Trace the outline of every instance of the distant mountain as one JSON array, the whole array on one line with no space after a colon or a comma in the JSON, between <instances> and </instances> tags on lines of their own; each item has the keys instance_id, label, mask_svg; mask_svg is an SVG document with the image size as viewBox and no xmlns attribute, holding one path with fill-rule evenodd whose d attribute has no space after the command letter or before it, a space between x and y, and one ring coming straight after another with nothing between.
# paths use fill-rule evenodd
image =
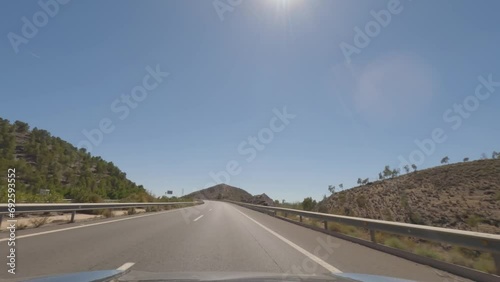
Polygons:
<instances>
[{"instance_id":1,"label":"distant mountain","mask_svg":"<svg viewBox=\"0 0 500 282\"><path fill-rule=\"evenodd\" d=\"M317 204L316 210L336 214L427 225L500 234L500 159L487 159L481 160L451 164L409 173L395 178L378 181L336 193Z\"/></svg>"},{"instance_id":2,"label":"distant mountain","mask_svg":"<svg viewBox=\"0 0 500 282\"><path fill-rule=\"evenodd\" d=\"M18 201L59 200L64 197L83 202L96 202L103 198L116 199L123 199L128 197L132 200L148 200L152 198L141 185L137 185L126 178L126 174L112 163L105 161L99 157L93 157L83 149L78 149L69 143L57 137L53 137L48 131L34 128L30 131L29 124L19 121L12 123L5 119L0 118L0 170L4 179L8 168L16 168L16 197ZM4 199L6 195L6 181L0 181L0 199ZM40 189L50 189L50 196L39 197Z\"/></svg>"},{"instance_id":3,"label":"distant mountain","mask_svg":"<svg viewBox=\"0 0 500 282\"><path fill-rule=\"evenodd\" d=\"M219 184L214 186L191 193L186 196L188 198L200 199L211 200L230 200L235 201L252 203L261 204L273 205L274 201L265 194L253 196L249 193L243 189L225 184Z\"/></svg>"},{"instance_id":4,"label":"distant mountain","mask_svg":"<svg viewBox=\"0 0 500 282\"><path fill-rule=\"evenodd\" d=\"M189 198L212 200L221 200L246 201L252 197L252 195L243 189L224 184L219 184L214 186L191 193L185 196Z\"/></svg>"}]
</instances>

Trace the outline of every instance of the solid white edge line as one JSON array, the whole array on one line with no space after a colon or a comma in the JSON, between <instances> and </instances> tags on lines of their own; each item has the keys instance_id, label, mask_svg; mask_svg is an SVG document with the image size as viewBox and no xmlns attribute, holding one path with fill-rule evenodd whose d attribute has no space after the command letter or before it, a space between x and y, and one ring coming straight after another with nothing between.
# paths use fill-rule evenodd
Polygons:
<instances>
[{"instance_id":1,"label":"solid white edge line","mask_svg":"<svg viewBox=\"0 0 500 282\"><path fill-rule=\"evenodd\" d=\"M122 221L135 219L144 217L157 215L179 211L186 208L182 208L178 209L172 210L156 213L154 213L136 216L119 219L108 221L93 223L77 226L60 229L53 230L40 232L38 233L29 234L18 236L16 236L16 240L24 238L32 237L47 234L60 232L70 230L82 228L99 225L104 224L117 222ZM9 241L10 238L2 238L4 239L0 239L0 242ZM190 207L185 207L188 208Z\"/></svg>"},{"instance_id":2,"label":"solid white edge line","mask_svg":"<svg viewBox=\"0 0 500 282\"><path fill-rule=\"evenodd\" d=\"M341 273L343 272L331 265L304 249L287 239L272 230L260 223L255 220L249 216L245 214L236 208L235 209L235 210L267 231L289 245L309 258L329 271L333 273Z\"/></svg>"},{"instance_id":3,"label":"solid white edge line","mask_svg":"<svg viewBox=\"0 0 500 282\"><path fill-rule=\"evenodd\" d=\"M133 262L128 262L124 264L118 268L116 269L122 271L126 271L134 265L136 264Z\"/></svg>"},{"instance_id":4,"label":"solid white edge line","mask_svg":"<svg viewBox=\"0 0 500 282\"><path fill-rule=\"evenodd\" d=\"M193 220L194 222L202 218L204 215L200 215L200 216Z\"/></svg>"}]
</instances>

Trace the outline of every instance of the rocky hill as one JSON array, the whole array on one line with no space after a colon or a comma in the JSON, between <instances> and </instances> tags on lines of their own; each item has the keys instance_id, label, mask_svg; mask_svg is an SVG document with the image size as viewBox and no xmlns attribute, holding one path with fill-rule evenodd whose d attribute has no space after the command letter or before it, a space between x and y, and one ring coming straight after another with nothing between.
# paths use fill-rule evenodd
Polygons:
<instances>
[{"instance_id":1,"label":"rocky hill","mask_svg":"<svg viewBox=\"0 0 500 282\"><path fill-rule=\"evenodd\" d=\"M273 200L268 196L264 193L262 194L253 196L245 202L249 203L267 206L274 206L275 204Z\"/></svg>"},{"instance_id":2,"label":"rocky hill","mask_svg":"<svg viewBox=\"0 0 500 282\"><path fill-rule=\"evenodd\" d=\"M214 186L191 193L185 196L187 197L196 199L217 200L246 201L252 197L252 195L243 189L228 185L224 184L219 184Z\"/></svg>"},{"instance_id":3,"label":"rocky hill","mask_svg":"<svg viewBox=\"0 0 500 282\"><path fill-rule=\"evenodd\" d=\"M191 198L197 199L216 200L228 200L266 205L272 206L274 201L265 194L253 196L249 193L243 189L225 184L219 184L214 186L191 193L185 196Z\"/></svg>"},{"instance_id":4,"label":"rocky hill","mask_svg":"<svg viewBox=\"0 0 500 282\"><path fill-rule=\"evenodd\" d=\"M318 203L316 210L336 214L427 225L500 234L500 159L487 159L481 160L451 164L413 172L391 179L378 181L336 193Z\"/></svg>"},{"instance_id":5,"label":"rocky hill","mask_svg":"<svg viewBox=\"0 0 500 282\"><path fill-rule=\"evenodd\" d=\"M103 198L114 199L120 199L129 198L135 201L151 200L151 197L142 186L138 185L126 178L126 174L112 163L91 155L83 149L78 149L69 143L57 137L52 136L48 131L35 128L31 130L28 124L20 121L13 122L0 118L0 170L6 172L8 168L16 168L16 197L18 201L55 201L60 200L64 197L74 199L80 202L96 202ZM6 195L6 181L0 181L0 198L4 199ZM40 200L40 190L50 189L50 195Z\"/></svg>"}]
</instances>

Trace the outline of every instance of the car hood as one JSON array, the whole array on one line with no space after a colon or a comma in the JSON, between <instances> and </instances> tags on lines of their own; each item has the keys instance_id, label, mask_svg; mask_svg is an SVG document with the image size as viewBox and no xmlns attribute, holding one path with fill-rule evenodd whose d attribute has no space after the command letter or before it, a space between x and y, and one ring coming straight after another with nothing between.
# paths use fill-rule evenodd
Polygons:
<instances>
[{"instance_id":1,"label":"car hood","mask_svg":"<svg viewBox=\"0 0 500 282\"><path fill-rule=\"evenodd\" d=\"M107 270L84 272L34 278L21 281L38 282L60 282L64 281L83 282L93 281L102 282L111 281L115 282L150 281L241 281L325 281L352 282L356 281L367 282L410 282L412 281L389 277L364 274L350 273L335 273L320 275L302 275L278 273L242 272L155 272L133 271Z\"/></svg>"}]
</instances>

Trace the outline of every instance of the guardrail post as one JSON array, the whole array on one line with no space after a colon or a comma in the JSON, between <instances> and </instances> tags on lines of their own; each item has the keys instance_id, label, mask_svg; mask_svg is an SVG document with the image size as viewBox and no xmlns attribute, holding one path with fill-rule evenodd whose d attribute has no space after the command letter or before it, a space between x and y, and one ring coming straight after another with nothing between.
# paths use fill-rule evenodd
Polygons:
<instances>
[{"instance_id":1,"label":"guardrail post","mask_svg":"<svg viewBox=\"0 0 500 282\"><path fill-rule=\"evenodd\" d=\"M500 275L500 253L492 253L493 257L496 270L496 275Z\"/></svg>"},{"instance_id":2,"label":"guardrail post","mask_svg":"<svg viewBox=\"0 0 500 282\"><path fill-rule=\"evenodd\" d=\"M76 211L72 211L70 222L70 223L74 223L75 215L76 215Z\"/></svg>"},{"instance_id":3,"label":"guardrail post","mask_svg":"<svg viewBox=\"0 0 500 282\"><path fill-rule=\"evenodd\" d=\"M328 228L328 223L325 219L324 224L324 229L327 230Z\"/></svg>"},{"instance_id":4,"label":"guardrail post","mask_svg":"<svg viewBox=\"0 0 500 282\"><path fill-rule=\"evenodd\" d=\"M284 214L285 219L286 217L287 219L288 214L286 211Z\"/></svg>"},{"instance_id":5,"label":"guardrail post","mask_svg":"<svg viewBox=\"0 0 500 282\"><path fill-rule=\"evenodd\" d=\"M371 229L370 230L370 237L372 242L375 243L376 243L375 230Z\"/></svg>"},{"instance_id":6,"label":"guardrail post","mask_svg":"<svg viewBox=\"0 0 500 282\"><path fill-rule=\"evenodd\" d=\"M301 223L303 220L302 215L299 215L299 219Z\"/></svg>"}]
</instances>

